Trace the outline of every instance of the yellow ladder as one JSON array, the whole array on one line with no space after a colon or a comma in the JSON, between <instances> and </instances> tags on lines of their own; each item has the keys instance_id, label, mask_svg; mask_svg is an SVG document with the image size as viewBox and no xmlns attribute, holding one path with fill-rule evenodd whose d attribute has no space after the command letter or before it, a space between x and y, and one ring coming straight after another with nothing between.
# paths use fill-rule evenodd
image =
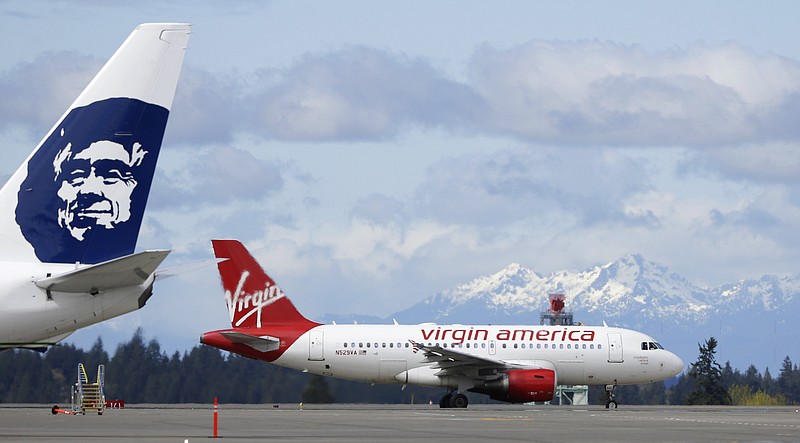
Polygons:
<instances>
[{"instance_id":1,"label":"yellow ladder","mask_svg":"<svg viewBox=\"0 0 800 443\"><path fill-rule=\"evenodd\" d=\"M73 407L74 412L84 413L96 413L101 416L105 409L104 382L104 365L98 365L97 379L95 383L89 383L84 364L78 363L78 382L76 386L78 405Z\"/></svg>"}]
</instances>

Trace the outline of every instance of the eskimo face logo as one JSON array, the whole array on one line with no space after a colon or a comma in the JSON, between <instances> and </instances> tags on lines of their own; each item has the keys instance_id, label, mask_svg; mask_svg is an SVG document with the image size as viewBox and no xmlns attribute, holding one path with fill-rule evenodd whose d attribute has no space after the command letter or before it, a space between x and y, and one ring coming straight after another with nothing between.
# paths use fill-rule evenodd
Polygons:
<instances>
[{"instance_id":1,"label":"eskimo face logo","mask_svg":"<svg viewBox=\"0 0 800 443\"><path fill-rule=\"evenodd\" d=\"M15 214L15 219L25 240L30 243L39 261L57 263L97 263L133 253L142 221L169 112L166 108L132 98L114 97L71 109L42 143L27 162L27 175L20 183Z\"/></svg>"},{"instance_id":2,"label":"eskimo face logo","mask_svg":"<svg viewBox=\"0 0 800 443\"><path fill-rule=\"evenodd\" d=\"M232 294L226 287L225 294L225 298L229 313L231 323L238 327L248 318L255 313L256 315L256 326L261 328L261 322L262 308L271 304L286 296L277 286L268 282L263 290L256 290L249 294L244 290L245 283L250 274L247 270L243 270L236 288ZM234 323L237 314L244 313L244 314Z\"/></svg>"},{"instance_id":3,"label":"eskimo face logo","mask_svg":"<svg viewBox=\"0 0 800 443\"><path fill-rule=\"evenodd\" d=\"M58 224L69 231L70 235L77 240L82 241L86 232L97 226L107 229L113 229L117 224L128 221L131 216L131 196L138 183L132 171L141 164L147 152L137 142L130 153L121 145L107 140L93 143L83 150L75 153L71 144L67 144L56 156L53 162L56 183L60 183L57 194L63 203L58 209Z\"/></svg>"}]
</instances>

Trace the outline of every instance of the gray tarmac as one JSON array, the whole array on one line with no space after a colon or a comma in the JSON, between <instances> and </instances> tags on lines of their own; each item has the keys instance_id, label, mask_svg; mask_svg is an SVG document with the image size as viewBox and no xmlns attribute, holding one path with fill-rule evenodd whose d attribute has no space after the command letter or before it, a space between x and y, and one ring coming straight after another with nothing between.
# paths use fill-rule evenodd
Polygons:
<instances>
[{"instance_id":1,"label":"gray tarmac","mask_svg":"<svg viewBox=\"0 0 800 443\"><path fill-rule=\"evenodd\" d=\"M248 442L276 441L281 442L404 442L415 441L448 442L526 441L559 442L800 442L800 414L795 407L705 407L621 406L616 411L594 406L575 407L557 406L492 405L472 405L466 410L443 409L427 405L306 405L302 408L296 404L266 405L232 405L220 404L218 436L225 441ZM213 405L128 405L124 410L108 410L101 416L94 414L83 416L51 415L51 405L0 405L0 442L60 442L83 441L122 442L205 442L213 439Z\"/></svg>"}]
</instances>

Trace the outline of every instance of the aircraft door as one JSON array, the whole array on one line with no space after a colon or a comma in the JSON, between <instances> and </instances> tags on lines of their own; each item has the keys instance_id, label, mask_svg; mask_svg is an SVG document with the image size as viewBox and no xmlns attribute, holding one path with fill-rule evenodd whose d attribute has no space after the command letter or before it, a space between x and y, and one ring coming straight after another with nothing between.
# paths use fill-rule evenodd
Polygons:
<instances>
[{"instance_id":1,"label":"aircraft door","mask_svg":"<svg viewBox=\"0 0 800 443\"><path fill-rule=\"evenodd\" d=\"M609 353L608 362L613 363L621 363L624 361L623 354L623 348L621 334L619 333L608 333L608 341Z\"/></svg>"},{"instance_id":2,"label":"aircraft door","mask_svg":"<svg viewBox=\"0 0 800 443\"><path fill-rule=\"evenodd\" d=\"M316 328L309 331L309 355L308 360L315 361L320 361L324 360L324 332L318 328Z\"/></svg>"}]
</instances>

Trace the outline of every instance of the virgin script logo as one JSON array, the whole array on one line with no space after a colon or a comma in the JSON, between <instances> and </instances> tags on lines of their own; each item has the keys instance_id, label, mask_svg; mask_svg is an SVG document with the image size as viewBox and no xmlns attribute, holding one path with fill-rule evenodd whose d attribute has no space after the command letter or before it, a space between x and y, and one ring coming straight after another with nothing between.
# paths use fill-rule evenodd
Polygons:
<instances>
[{"instance_id":1,"label":"virgin script logo","mask_svg":"<svg viewBox=\"0 0 800 443\"><path fill-rule=\"evenodd\" d=\"M241 325L245 320L255 313L256 315L256 326L261 327L262 308L266 307L281 298L285 297L285 294L275 285L267 280L264 290L257 290L250 294L246 293L243 288L246 281L250 274L247 270L243 270L236 288L233 294L227 289L225 291L225 299L228 307L230 320L232 324L237 327Z\"/></svg>"}]
</instances>

